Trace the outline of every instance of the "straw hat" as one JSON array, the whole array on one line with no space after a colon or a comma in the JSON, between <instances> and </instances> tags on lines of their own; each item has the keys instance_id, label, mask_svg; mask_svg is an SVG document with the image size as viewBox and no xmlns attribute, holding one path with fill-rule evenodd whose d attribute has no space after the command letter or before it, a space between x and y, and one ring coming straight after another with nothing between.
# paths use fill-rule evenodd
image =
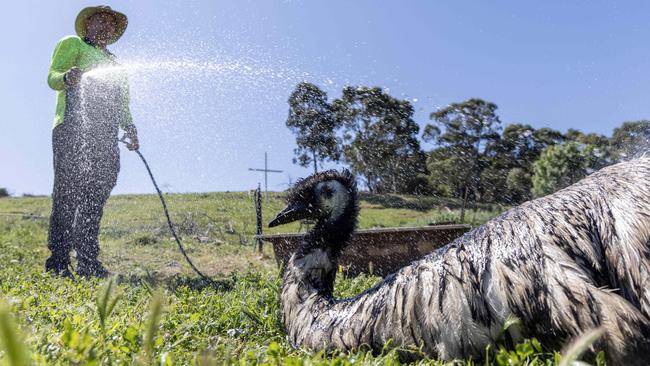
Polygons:
<instances>
[{"instance_id":1,"label":"straw hat","mask_svg":"<svg viewBox=\"0 0 650 366\"><path fill-rule=\"evenodd\" d=\"M107 44L111 44L117 41L123 34L127 28L128 22L126 15L123 14L112 9L108 6L96 6L92 7L87 7L81 10L78 15L75 22L75 29L78 36L82 38L85 38L87 30L87 22L89 18L98 13L107 13L111 14L115 17L117 24L115 35Z\"/></svg>"}]
</instances>

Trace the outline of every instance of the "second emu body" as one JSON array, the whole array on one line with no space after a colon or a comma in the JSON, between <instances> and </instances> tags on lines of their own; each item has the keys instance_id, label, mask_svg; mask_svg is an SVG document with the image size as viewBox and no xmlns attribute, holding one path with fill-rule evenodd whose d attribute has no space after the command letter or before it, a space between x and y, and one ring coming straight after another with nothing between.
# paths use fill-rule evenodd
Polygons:
<instances>
[{"instance_id":1,"label":"second emu body","mask_svg":"<svg viewBox=\"0 0 650 366\"><path fill-rule=\"evenodd\" d=\"M396 346L413 346L434 357L445 359L480 357L488 344L494 343L509 315L520 318L521 326L509 329L509 335L514 341L524 337L536 337L544 346L559 347L570 339L596 327L602 327L605 333L593 348L603 351L614 364L643 365L650 352L650 160L645 158L608 167L559 192L516 207L440 249L389 276L376 286L350 299L333 299L333 289L340 253L355 228L358 214L358 198L354 177L348 172L327 171L298 182L288 195L288 205L269 225L273 226L308 217L318 222L286 266L281 298L283 320L290 340L295 345L317 350L328 349L352 350L365 346L379 351L390 339Z\"/></svg>"}]
</instances>

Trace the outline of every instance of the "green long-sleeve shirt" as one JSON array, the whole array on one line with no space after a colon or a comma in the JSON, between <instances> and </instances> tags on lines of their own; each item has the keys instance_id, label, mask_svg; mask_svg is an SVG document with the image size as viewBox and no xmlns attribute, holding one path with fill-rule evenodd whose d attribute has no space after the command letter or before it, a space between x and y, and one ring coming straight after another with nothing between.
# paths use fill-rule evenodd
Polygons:
<instances>
[{"instance_id":1,"label":"green long-sleeve shirt","mask_svg":"<svg viewBox=\"0 0 650 366\"><path fill-rule=\"evenodd\" d=\"M53 127L54 128L63 123L65 113L66 95L66 87L64 81L64 74L73 67L78 67L83 73L98 67L115 66L117 64L113 56L101 50L86 43L80 38L76 36L66 36L57 43L53 54L48 76L48 85L56 91L56 109ZM110 77L120 84L122 100L122 115L120 119L122 129L132 124L132 119L129 107L129 91L126 73L118 70L111 70Z\"/></svg>"}]
</instances>

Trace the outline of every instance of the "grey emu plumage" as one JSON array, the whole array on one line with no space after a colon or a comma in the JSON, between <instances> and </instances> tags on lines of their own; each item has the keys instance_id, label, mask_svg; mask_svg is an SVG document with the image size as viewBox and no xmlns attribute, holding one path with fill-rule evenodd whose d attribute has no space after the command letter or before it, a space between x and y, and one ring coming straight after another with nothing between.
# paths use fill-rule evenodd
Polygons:
<instances>
[{"instance_id":1,"label":"grey emu plumage","mask_svg":"<svg viewBox=\"0 0 650 366\"><path fill-rule=\"evenodd\" d=\"M603 351L614 364L646 364L650 351L650 158L644 158L608 167L559 192L516 207L384 279L381 283L353 298L338 300L333 298L333 286L340 254L356 225L358 211L357 192L354 176L347 172L327 171L298 182L288 195L287 206L269 225L274 226L308 217L318 221L285 268L281 298L283 321L290 340L295 345L317 350L349 350L367 346L378 351L390 339L397 345L418 347L429 355L447 360L481 356L487 345L495 341L507 317L512 314L520 319L521 327L509 329L511 338L535 337L548 347L558 347L569 339L599 326L604 328L605 334L593 347Z\"/></svg>"}]
</instances>

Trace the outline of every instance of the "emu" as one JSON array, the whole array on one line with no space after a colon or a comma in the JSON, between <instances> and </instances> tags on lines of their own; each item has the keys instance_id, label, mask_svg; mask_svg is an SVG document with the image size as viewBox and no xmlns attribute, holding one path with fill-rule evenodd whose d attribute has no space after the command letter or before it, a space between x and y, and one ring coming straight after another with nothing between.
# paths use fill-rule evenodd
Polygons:
<instances>
[{"instance_id":1,"label":"emu","mask_svg":"<svg viewBox=\"0 0 650 366\"><path fill-rule=\"evenodd\" d=\"M569 339L597 327L602 327L605 333L592 347L593 351L603 350L612 364L646 364L650 348L650 157L607 167L554 194L525 203L510 210L386 278L374 287L350 299L333 299L333 288L340 255L356 226L358 213L358 195L354 176L349 172L325 171L298 182L288 194L286 207L269 223L271 227L306 218L314 219L317 223L285 266L281 296L282 319L291 344L315 350L354 350L366 346L377 352L391 339L395 346L416 347L431 356L445 360L482 357L487 345L495 342L508 316L515 315L521 324L506 331L510 341L534 336L546 347L559 347Z\"/></svg>"}]
</instances>

